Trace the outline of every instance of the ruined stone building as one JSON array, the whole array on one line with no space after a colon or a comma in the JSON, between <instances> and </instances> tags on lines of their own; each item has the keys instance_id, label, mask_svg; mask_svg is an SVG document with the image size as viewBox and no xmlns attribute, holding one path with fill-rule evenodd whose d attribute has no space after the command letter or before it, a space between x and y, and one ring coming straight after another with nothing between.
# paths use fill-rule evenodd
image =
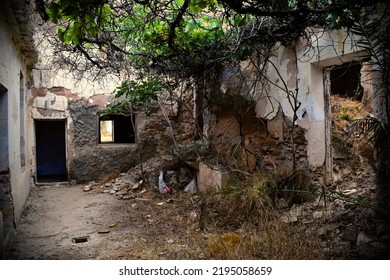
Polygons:
<instances>
[{"instance_id":1,"label":"ruined stone building","mask_svg":"<svg viewBox=\"0 0 390 280\"><path fill-rule=\"evenodd\" d=\"M0 9L0 213L0 257L4 254L5 247L9 245L14 228L17 224L32 185L41 182L83 182L98 181L111 172L124 172L139 163L139 148L146 160L164 152L161 142L171 143L169 138L170 130L158 108L154 108L157 117L149 118L147 112L141 110L131 115L110 115L102 118L101 112L113 102L112 93L119 83L118 79L106 84L83 80L74 80L66 71L46 69L44 56L39 59L32 40L32 31L26 20L27 11L22 0L6 2ZM331 91L345 90L344 95L352 94L359 84L364 92L363 96L368 100L375 92L370 70L370 62L361 60L361 53L343 31L313 33L311 38L317 47L308 50L304 39L293 46L276 46L271 56L272 65L267 68L265 82L263 76L259 78L254 63L250 61L243 62L235 69L226 69L221 72L218 81L208 87L208 97L201 109L204 120L203 132L219 159L212 162L218 169L222 164L226 166L243 167L249 172L259 169L266 172L276 173L291 170L293 164L307 168L322 176L326 182L331 182L333 177L330 102ZM175 121L174 127L181 144L189 144L193 135L193 123L182 121L191 119L192 112L184 114L185 109L177 105L168 115ZM200 164L198 174L198 186L221 184L223 169L217 174L207 166ZM342 84L336 79L342 77Z\"/></svg>"},{"instance_id":2,"label":"ruined stone building","mask_svg":"<svg viewBox=\"0 0 390 280\"><path fill-rule=\"evenodd\" d=\"M28 5L28 1L5 1L0 10L0 66L0 231L0 258L4 256L4 251L9 245L31 187L38 182L61 182L70 180L89 181L99 177L102 170L114 169L121 165L123 172L128 164L120 155L126 155L126 159L133 160L127 156L130 150L134 148L134 138L126 136L112 141L117 145L110 148L100 147L101 153L97 144L103 141L93 134L98 127L96 103L104 107L107 98L102 94L94 94L101 89L83 82L69 81L68 75L56 71L54 75L45 75L45 56L41 54L39 60L34 35L35 20ZM114 119L122 125L123 119ZM105 91L112 92L112 86ZM81 91L85 96L81 100ZM123 143L131 145L119 146ZM46 71L53 74L53 71Z\"/></svg>"},{"instance_id":3,"label":"ruined stone building","mask_svg":"<svg viewBox=\"0 0 390 280\"><path fill-rule=\"evenodd\" d=\"M358 93L362 104L368 112L374 112L376 107L374 97L376 89L370 61L365 59L362 51L356 47L356 42L353 37L342 30L334 31L318 31L308 30L308 36L290 46L276 45L271 49L270 61L264 71L258 71L262 64L256 64L256 59L245 61L235 68L226 68L221 74L218 82L210 86L208 100L204 111L205 133L217 150L222 160L226 155L230 158L224 159L224 163L235 164L252 173L255 169L274 174L285 174L293 169L293 166L313 171L319 175L322 183L331 183L333 179L331 95L337 94L349 98ZM200 180L205 184L209 175L207 170ZM307 39L311 40L309 45Z\"/></svg>"}]
</instances>

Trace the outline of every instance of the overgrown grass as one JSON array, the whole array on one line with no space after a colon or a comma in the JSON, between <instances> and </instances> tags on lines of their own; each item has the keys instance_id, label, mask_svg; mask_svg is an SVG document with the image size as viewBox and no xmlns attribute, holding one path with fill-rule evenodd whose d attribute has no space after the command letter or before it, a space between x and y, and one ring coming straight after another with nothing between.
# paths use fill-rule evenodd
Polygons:
<instances>
[{"instance_id":1,"label":"overgrown grass","mask_svg":"<svg viewBox=\"0 0 390 280\"><path fill-rule=\"evenodd\" d=\"M347 113L340 113L338 116L338 117L340 120L351 121L352 119L351 115Z\"/></svg>"},{"instance_id":2,"label":"overgrown grass","mask_svg":"<svg viewBox=\"0 0 390 280\"><path fill-rule=\"evenodd\" d=\"M275 206L278 199L283 199L287 202L288 206L292 206L294 204L301 204L305 202L309 201L315 198L316 194L317 186L312 183L312 179L309 173L303 170L297 170L285 173L266 180L264 183L264 187L268 196L269 196Z\"/></svg>"},{"instance_id":3,"label":"overgrown grass","mask_svg":"<svg viewBox=\"0 0 390 280\"><path fill-rule=\"evenodd\" d=\"M256 227L248 224L244 226L237 232L227 232L211 235L208 240L207 248L210 255L209 257L213 259L293 259L297 260L302 259L322 259L325 257L321 249L320 240L313 234L304 231L298 227L288 224L282 222L278 219L274 219L262 223L260 227Z\"/></svg>"},{"instance_id":4,"label":"overgrown grass","mask_svg":"<svg viewBox=\"0 0 390 280\"><path fill-rule=\"evenodd\" d=\"M309 191L308 182L301 173L293 173L280 178L253 178L249 177L241 178L234 176L230 179L227 187L218 193L209 193L204 196L201 214L201 227L206 231L217 231L221 233L213 234L208 237L207 247L210 258L223 259L319 259L323 258L318 239L315 234L310 234L297 225L289 224L282 221L279 213L275 206L275 200L280 197L284 197L285 190L289 201L301 202L306 201Z\"/></svg>"}]
</instances>

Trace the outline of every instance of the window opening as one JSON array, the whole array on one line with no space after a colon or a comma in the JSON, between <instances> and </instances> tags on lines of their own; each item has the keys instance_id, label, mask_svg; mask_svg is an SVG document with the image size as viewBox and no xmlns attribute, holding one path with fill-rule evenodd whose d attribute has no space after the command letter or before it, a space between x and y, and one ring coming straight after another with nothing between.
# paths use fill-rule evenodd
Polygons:
<instances>
[{"instance_id":1,"label":"window opening","mask_svg":"<svg viewBox=\"0 0 390 280\"><path fill-rule=\"evenodd\" d=\"M114 142L114 132L113 130L114 124L112 120L101 120L100 123L100 139L101 143L110 143Z\"/></svg>"},{"instance_id":2,"label":"window opening","mask_svg":"<svg viewBox=\"0 0 390 280\"><path fill-rule=\"evenodd\" d=\"M113 114L109 115L99 116L99 143L105 144L106 143L135 143L135 131L133 126L134 120L134 116L122 115L118 115Z\"/></svg>"}]
</instances>

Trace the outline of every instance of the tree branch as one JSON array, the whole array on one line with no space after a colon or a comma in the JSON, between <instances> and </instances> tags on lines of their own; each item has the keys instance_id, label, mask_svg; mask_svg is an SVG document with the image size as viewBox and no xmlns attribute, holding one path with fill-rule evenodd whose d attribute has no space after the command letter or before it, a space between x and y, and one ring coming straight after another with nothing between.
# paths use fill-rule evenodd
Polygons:
<instances>
[{"instance_id":1,"label":"tree branch","mask_svg":"<svg viewBox=\"0 0 390 280\"><path fill-rule=\"evenodd\" d=\"M168 40L168 44L170 48L175 49L174 46L174 40L176 36L175 31L176 27L178 27L183 18L184 14L186 11L188 9L190 0L185 0L183 4L180 9L178 14L170 27L170 32Z\"/></svg>"}]
</instances>

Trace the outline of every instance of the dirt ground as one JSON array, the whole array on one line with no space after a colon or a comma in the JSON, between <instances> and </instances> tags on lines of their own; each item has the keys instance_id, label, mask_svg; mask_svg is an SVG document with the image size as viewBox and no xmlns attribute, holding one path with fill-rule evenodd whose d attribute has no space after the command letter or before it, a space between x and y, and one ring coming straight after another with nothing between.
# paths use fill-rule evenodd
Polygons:
<instances>
[{"instance_id":1,"label":"dirt ground","mask_svg":"<svg viewBox=\"0 0 390 280\"><path fill-rule=\"evenodd\" d=\"M186 239L190 237L192 232L185 232L192 227L195 234L197 224L191 214L191 209L186 212L186 207L175 208L175 201L180 194L171 194L169 198L152 191L144 193L142 198L131 200L119 200L114 196L93 191L89 192L83 191L83 186L51 185L33 187L24 212L20 220L12 249L8 258L13 259L152 259L170 258L177 259L183 258L188 259L194 258L199 259L205 258L197 244L192 244ZM79 237L86 237L87 241L77 243ZM188 225L184 227L176 227L177 222Z\"/></svg>"}]
</instances>

